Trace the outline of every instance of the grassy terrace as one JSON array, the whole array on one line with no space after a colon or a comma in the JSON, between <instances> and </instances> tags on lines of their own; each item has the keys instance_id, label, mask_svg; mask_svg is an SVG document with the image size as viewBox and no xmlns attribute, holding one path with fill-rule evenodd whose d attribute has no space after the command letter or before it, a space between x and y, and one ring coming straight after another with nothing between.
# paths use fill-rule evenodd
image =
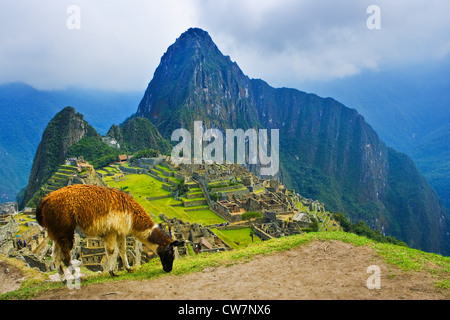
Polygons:
<instances>
[{"instance_id":1,"label":"grassy terrace","mask_svg":"<svg viewBox=\"0 0 450 320\"><path fill-rule=\"evenodd\" d=\"M102 175L113 174L119 174L120 172L120 171L117 167L111 166L107 166L109 167L104 167L100 169L96 170L98 172L104 174Z\"/></svg>"},{"instance_id":2,"label":"grassy terrace","mask_svg":"<svg viewBox=\"0 0 450 320\"><path fill-rule=\"evenodd\" d=\"M156 170L160 169L160 171L162 171L171 172L175 174L177 171L170 169L161 165L157 165L154 167L159 168Z\"/></svg>"},{"instance_id":3,"label":"grassy terrace","mask_svg":"<svg viewBox=\"0 0 450 320\"><path fill-rule=\"evenodd\" d=\"M257 243L261 242L261 239L256 236L253 237L253 242L250 234L252 230L249 226L249 228L245 228L233 230L219 230L215 228L210 229L227 244L234 249L238 249L240 247L244 247L252 243Z\"/></svg>"},{"instance_id":4,"label":"grassy terrace","mask_svg":"<svg viewBox=\"0 0 450 320\"><path fill-rule=\"evenodd\" d=\"M210 210L206 209L194 211L186 211L184 206L182 206L182 202L169 197L163 199L148 201L148 206L150 209L149 211L156 216L159 221L159 214L163 213L171 218L174 217L181 219L184 221L192 223L197 222L204 225L208 225L222 223L226 221L218 216ZM197 207L191 207L188 209L200 209L206 206L199 206Z\"/></svg>"},{"instance_id":5,"label":"grassy terrace","mask_svg":"<svg viewBox=\"0 0 450 320\"><path fill-rule=\"evenodd\" d=\"M201 209L198 211L185 211L186 208L182 206L182 201L179 201L170 196L170 192L162 188L163 183L148 175L144 174L127 174L124 181L114 181L112 177L107 177L103 180L111 187L119 188L131 193L134 198L143 206L146 211L151 213L156 221L160 222L159 214L163 213L171 218L175 217L187 222L197 222L204 225L216 224L225 222L226 221L208 209L203 209L205 206L188 207L190 210L195 209ZM167 196L166 198L155 200L147 200L146 198L160 197L161 196ZM188 202L205 199L203 197L195 199L188 199L183 199Z\"/></svg>"}]
</instances>

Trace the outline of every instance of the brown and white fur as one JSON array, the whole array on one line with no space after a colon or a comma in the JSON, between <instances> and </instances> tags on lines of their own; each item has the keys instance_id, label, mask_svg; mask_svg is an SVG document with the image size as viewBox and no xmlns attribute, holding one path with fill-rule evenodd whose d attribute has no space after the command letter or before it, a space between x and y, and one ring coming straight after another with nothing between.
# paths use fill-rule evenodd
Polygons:
<instances>
[{"instance_id":1,"label":"brown and white fur","mask_svg":"<svg viewBox=\"0 0 450 320\"><path fill-rule=\"evenodd\" d=\"M185 244L179 241L174 241L162 231L158 227L141 206L129 195L117 189L88 185L75 185L65 187L51 193L41 201L37 208L36 219L41 226L47 229L49 236L54 242L53 259L59 273L63 278L64 272L61 264L61 260L67 268L71 265L71 250L73 246L75 229L79 228L86 236L100 238L104 240L107 259L107 269L111 276L115 276L114 269L117 258L115 251L117 247L125 269L131 272L126 253L126 236L130 234L147 246L160 257L164 271L168 272L172 270L174 255L173 247Z\"/></svg>"}]
</instances>

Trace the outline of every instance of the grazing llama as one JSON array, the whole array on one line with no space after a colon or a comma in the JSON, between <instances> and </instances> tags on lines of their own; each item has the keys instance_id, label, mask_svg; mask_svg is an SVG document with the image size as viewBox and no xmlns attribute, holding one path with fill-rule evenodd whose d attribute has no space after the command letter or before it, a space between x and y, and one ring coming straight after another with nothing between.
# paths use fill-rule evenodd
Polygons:
<instances>
[{"instance_id":1,"label":"grazing llama","mask_svg":"<svg viewBox=\"0 0 450 320\"><path fill-rule=\"evenodd\" d=\"M147 246L155 253L159 255L164 271L168 272L172 270L174 255L174 246L183 246L184 242L174 241L163 232L158 227L141 206L129 195L117 189L88 185L73 185L62 188L51 193L41 201L37 208L36 219L41 226L47 229L49 237L54 241L52 256L56 267L62 279L64 274L61 260L68 269L71 264L71 251L74 241L74 232L77 227L88 237L96 237L104 239L107 262L107 269L112 277L116 276L113 271L117 260L115 250L117 245L124 267L128 272L132 272L127 260L126 249L126 236L130 234Z\"/></svg>"}]
</instances>

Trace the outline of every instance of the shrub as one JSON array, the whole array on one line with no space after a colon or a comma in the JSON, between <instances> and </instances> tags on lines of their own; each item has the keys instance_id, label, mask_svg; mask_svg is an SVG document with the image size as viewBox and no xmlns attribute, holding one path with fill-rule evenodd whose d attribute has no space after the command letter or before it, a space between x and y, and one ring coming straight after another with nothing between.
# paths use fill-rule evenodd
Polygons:
<instances>
[{"instance_id":1,"label":"shrub","mask_svg":"<svg viewBox=\"0 0 450 320\"><path fill-rule=\"evenodd\" d=\"M248 212L244 212L246 213L242 214L242 220L246 221L247 220L262 218L262 214L263 213L254 211L250 211Z\"/></svg>"}]
</instances>

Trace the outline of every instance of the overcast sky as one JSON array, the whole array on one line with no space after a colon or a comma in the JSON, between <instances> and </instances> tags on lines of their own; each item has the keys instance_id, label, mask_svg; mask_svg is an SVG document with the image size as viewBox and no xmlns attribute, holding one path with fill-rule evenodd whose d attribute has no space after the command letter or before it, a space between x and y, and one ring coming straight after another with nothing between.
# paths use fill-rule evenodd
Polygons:
<instances>
[{"instance_id":1,"label":"overcast sky","mask_svg":"<svg viewBox=\"0 0 450 320\"><path fill-rule=\"evenodd\" d=\"M38 0L0 0L0 83L22 81L40 89L61 89L69 86L107 89L144 91L162 55L178 36L190 27L199 27L207 31L223 53L238 63L245 74L252 78L262 78L275 87L287 86L299 88L302 83L340 79L372 70L388 70L393 68L424 65L450 58L450 0L327 0L157 0ZM374 4L380 8L380 29L369 29L366 22L372 15L366 8ZM79 9L79 16L68 8L72 5Z\"/></svg>"}]
</instances>

